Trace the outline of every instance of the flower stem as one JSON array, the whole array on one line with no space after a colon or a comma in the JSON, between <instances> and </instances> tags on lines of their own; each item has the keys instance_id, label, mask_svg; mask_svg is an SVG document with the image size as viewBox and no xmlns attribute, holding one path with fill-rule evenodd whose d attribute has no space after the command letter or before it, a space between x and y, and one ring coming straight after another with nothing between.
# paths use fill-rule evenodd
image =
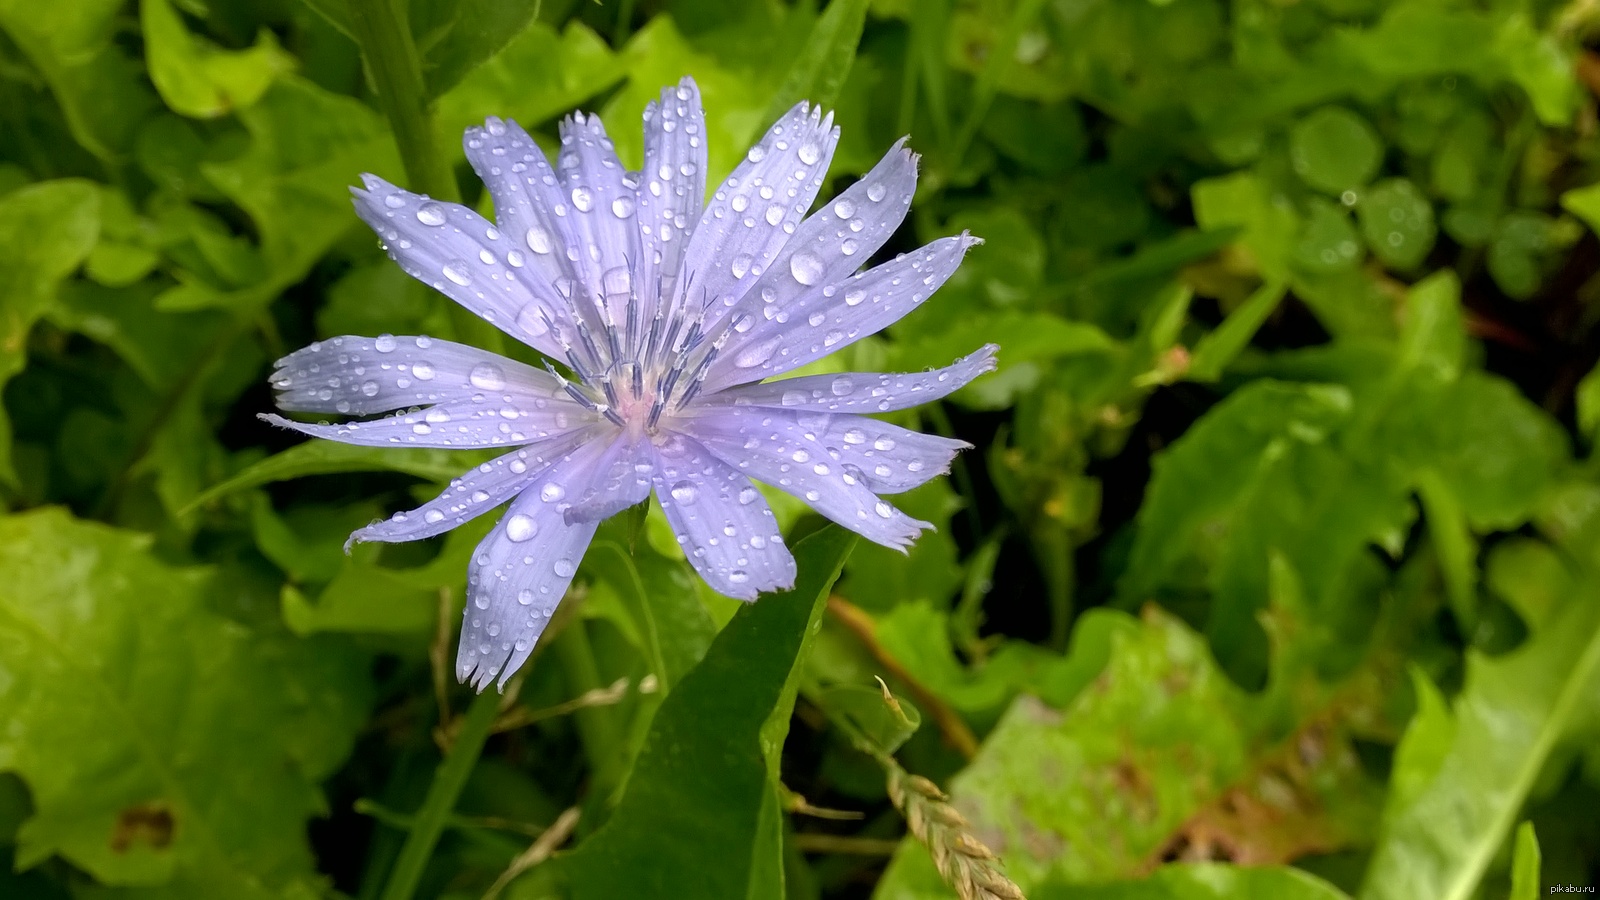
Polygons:
<instances>
[{"instance_id":1,"label":"flower stem","mask_svg":"<svg viewBox=\"0 0 1600 900\"><path fill-rule=\"evenodd\" d=\"M502 697L497 691L485 690L476 697L466 713L453 745L437 769L421 808L419 809L382 893L381 900L411 900L426 866L495 722Z\"/></svg>"},{"instance_id":2,"label":"flower stem","mask_svg":"<svg viewBox=\"0 0 1600 900\"><path fill-rule=\"evenodd\" d=\"M410 29L405 0L348 0L350 24L358 43L379 104L391 126L410 189L445 202L459 202L460 194L453 172L437 146L435 124L430 98L422 74L421 59ZM496 353L504 350L499 332L465 308L451 303L450 316L457 338Z\"/></svg>"}]
</instances>

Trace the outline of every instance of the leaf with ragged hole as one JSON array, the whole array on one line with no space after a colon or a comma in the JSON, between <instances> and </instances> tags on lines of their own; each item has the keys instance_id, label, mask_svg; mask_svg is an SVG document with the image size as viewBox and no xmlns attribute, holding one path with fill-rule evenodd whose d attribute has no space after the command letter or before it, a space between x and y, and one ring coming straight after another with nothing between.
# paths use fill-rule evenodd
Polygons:
<instances>
[{"instance_id":1,"label":"leaf with ragged hole","mask_svg":"<svg viewBox=\"0 0 1600 900\"><path fill-rule=\"evenodd\" d=\"M828 592L857 538L832 526L795 545L799 576L794 590L764 596L739 611L698 663L661 704L621 802L605 825L562 862L576 899L626 897L693 897L708 900L782 897L781 827L777 765L797 690L799 667L818 625Z\"/></svg>"},{"instance_id":2,"label":"leaf with ragged hole","mask_svg":"<svg viewBox=\"0 0 1600 900\"><path fill-rule=\"evenodd\" d=\"M950 782L953 804L971 821L975 835L1004 859L1007 874L1031 897L1034 887L1054 882L1074 885L1143 874L1168 855L1220 856L1255 865L1282 863L1308 852L1322 852L1358 843L1376 813L1375 786L1367 780L1349 744L1348 733L1332 714L1337 688L1321 688L1296 708L1291 730L1282 735L1279 696L1248 696L1221 672L1201 637L1171 617L1149 606L1141 620L1102 610L1083 618L1061 674L1064 689L1054 708L1029 695L1019 696L986 739L976 759ZM910 840L903 842L875 895L880 899L947 897L925 848Z\"/></svg>"},{"instance_id":3,"label":"leaf with ragged hole","mask_svg":"<svg viewBox=\"0 0 1600 900\"><path fill-rule=\"evenodd\" d=\"M0 591L0 705L8 710L8 727L0 739L0 769L18 773L29 785L35 812L18 833L18 864L25 867L59 855L109 885L163 885L175 896L267 897L311 878L312 860L305 836L305 821L323 807L316 784L343 761L366 710L368 685L363 656L340 644L302 642L245 628L210 611L207 595L212 583L206 570L172 567L156 559L145 536L78 521L61 510L46 509L0 520L0 571L7 572L6 591Z\"/></svg>"}]
</instances>

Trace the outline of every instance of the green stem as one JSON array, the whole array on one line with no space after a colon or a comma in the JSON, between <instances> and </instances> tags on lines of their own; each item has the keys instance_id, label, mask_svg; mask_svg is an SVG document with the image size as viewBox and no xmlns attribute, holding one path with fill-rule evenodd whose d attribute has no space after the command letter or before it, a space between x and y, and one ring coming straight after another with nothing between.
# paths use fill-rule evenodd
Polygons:
<instances>
[{"instance_id":1,"label":"green stem","mask_svg":"<svg viewBox=\"0 0 1600 900\"><path fill-rule=\"evenodd\" d=\"M411 190L448 202L459 202L460 196L453 172L438 148L432 107L421 69L421 58L410 30L405 0L348 0L350 22L382 110L390 124ZM458 339L495 352L504 351L499 332L465 308L452 303L449 314Z\"/></svg>"},{"instance_id":2,"label":"green stem","mask_svg":"<svg viewBox=\"0 0 1600 900\"><path fill-rule=\"evenodd\" d=\"M450 817L466 781L478 759L497 716L502 695L487 689L476 697L466 714L454 744L437 769L421 808L417 812L414 821L381 896L382 900L411 900L440 836Z\"/></svg>"},{"instance_id":3,"label":"green stem","mask_svg":"<svg viewBox=\"0 0 1600 900\"><path fill-rule=\"evenodd\" d=\"M573 716L590 766L592 797L609 797L612 789L621 779L619 751L622 746L623 736L613 707L599 706L577 710ZM603 687L584 622L575 619L551 646L562 669L571 696L578 696Z\"/></svg>"}]
</instances>

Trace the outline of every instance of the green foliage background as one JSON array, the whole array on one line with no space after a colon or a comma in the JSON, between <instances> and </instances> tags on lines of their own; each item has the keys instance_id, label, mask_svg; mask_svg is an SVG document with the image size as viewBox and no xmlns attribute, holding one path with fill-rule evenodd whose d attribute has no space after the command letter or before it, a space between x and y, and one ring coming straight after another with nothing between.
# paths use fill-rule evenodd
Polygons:
<instances>
[{"instance_id":1,"label":"green foliage background","mask_svg":"<svg viewBox=\"0 0 1600 900\"><path fill-rule=\"evenodd\" d=\"M0 898L946 898L954 895L886 795L885 754L938 783L1029 898L1523 899L1600 880L1600 429L1600 240L1599 3L1580 0L352 0L0 0ZM923 164L914 212L892 251L967 228L988 240L930 305L816 370L906 370L946 363L987 340L1001 344L1001 370L904 423L975 443L950 475L899 499L939 527L906 556L849 541L794 503L778 507L801 562L797 589L737 610L693 578L656 508L607 523L519 688L475 703L447 678L468 555L488 521L423 544L341 546L350 530L435 492L477 456L298 444L260 423L270 361L318 337L389 332L501 341L385 260L346 194L362 171L488 209L458 150L462 129L490 114L516 119L549 143L571 108L602 112L624 160L638 164L644 103L686 73L703 87L715 181L783 108L804 97L835 107L844 133L825 200L908 132ZM874 676L900 697L904 715L888 718ZM560 853L534 842L559 817Z\"/></svg>"}]
</instances>

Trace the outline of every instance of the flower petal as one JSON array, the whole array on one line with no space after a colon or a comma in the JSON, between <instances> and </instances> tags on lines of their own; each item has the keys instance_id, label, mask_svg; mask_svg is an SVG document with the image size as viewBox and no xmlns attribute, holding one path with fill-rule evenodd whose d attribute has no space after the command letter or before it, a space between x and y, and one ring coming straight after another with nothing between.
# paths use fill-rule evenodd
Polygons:
<instances>
[{"instance_id":1,"label":"flower petal","mask_svg":"<svg viewBox=\"0 0 1600 900\"><path fill-rule=\"evenodd\" d=\"M911 518L877 496L854 471L835 459L821 439L834 417L823 414L793 412L760 408L725 408L715 414L677 420L676 429L701 442L713 455L738 471L803 499L817 512L872 541L897 549L906 549L923 529L933 528L932 524Z\"/></svg>"},{"instance_id":2,"label":"flower petal","mask_svg":"<svg viewBox=\"0 0 1600 900\"><path fill-rule=\"evenodd\" d=\"M415 509L394 514L391 518L373 523L352 533L345 547L357 542L400 542L420 540L447 532L498 506L522 491L549 465L569 453L591 435L585 430L516 450L469 470L450 484L440 495Z\"/></svg>"},{"instance_id":3,"label":"flower petal","mask_svg":"<svg viewBox=\"0 0 1600 900\"><path fill-rule=\"evenodd\" d=\"M791 240L733 309L724 308L708 316L708 332L725 317L761 316L763 307L783 309L812 286L832 284L854 273L887 241L904 220L915 191L917 176L917 156L905 148L904 138L894 146L872 170L822 208L801 222Z\"/></svg>"},{"instance_id":4,"label":"flower petal","mask_svg":"<svg viewBox=\"0 0 1600 900\"><path fill-rule=\"evenodd\" d=\"M357 214L383 239L390 254L408 274L445 294L497 327L543 353L560 358L561 346L550 332L549 323L567 321L566 304L545 274L528 270L529 253L515 237L508 237L472 210L458 204L440 202L400 189L372 175L363 175L367 190L352 189Z\"/></svg>"},{"instance_id":5,"label":"flower petal","mask_svg":"<svg viewBox=\"0 0 1600 900\"><path fill-rule=\"evenodd\" d=\"M655 475L656 494L691 565L713 589L724 595L750 601L762 591L792 588L796 575L796 562L785 544L771 507L751 482L686 435L672 435L659 448L660 465Z\"/></svg>"},{"instance_id":6,"label":"flower petal","mask_svg":"<svg viewBox=\"0 0 1600 900\"><path fill-rule=\"evenodd\" d=\"M777 122L715 193L688 241L676 297L679 301L716 307L734 306L780 253L809 209L825 177L839 135L831 119L802 102Z\"/></svg>"},{"instance_id":7,"label":"flower petal","mask_svg":"<svg viewBox=\"0 0 1600 900\"><path fill-rule=\"evenodd\" d=\"M371 421L324 424L299 423L274 414L260 414L259 419L312 436L360 446L406 446L452 448L508 446L538 442L595 423L599 415L565 398L542 399L503 394L476 394L466 399L453 399L425 408Z\"/></svg>"},{"instance_id":8,"label":"flower petal","mask_svg":"<svg viewBox=\"0 0 1600 900\"><path fill-rule=\"evenodd\" d=\"M500 230L524 246L526 267L549 284L574 276L559 235L554 208L563 202L556 175L540 147L515 121L489 117L483 127L468 127L462 141L467 158L491 194L496 220Z\"/></svg>"},{"instance_id":9,"label":"flower petal","mask_svg":"<svg viewBox=\"0 0 1600 900\"><path fill-rule=\"evenodd\" d=\"M769 304L746 325L737 318L732 325L733 338L708 370L704 390L714 392L734 385L754 382L808 364L889 326L920 305L954 273L967 249L979 241L966 234L941 239L843 281L809 289L785 305Z\"/></svg>"},{"instance_id":10,"label":"flower petal","mask_svg":"<svg viewBox=\"0 0 1600 900\"><path fill-rule=\"evenodd\" d=\"M967 442L909 430L889 423L861 416L843 415L833 417L817 434L818 439L851 476L863 481L869 489L877 493L893 494L913 489L946 472L957 453L973 446Z\"/></svg>"},{"instance_id":11,"label":"flower petal","mask_svg":"<svg viewBox=\"0 0 1600 900\"><path fill-rule=\"evenodd\" d=\"M604 455L596 461L592 470L585 476L584 487L564 513L566 522L598 522L648 498L655 465L655 454L649 441L644 439L630 441L620 435L613 439Z\"/></svg>"},{"instance_id":12,"label":"flower petal","mask_svg":"<svg viewBox=\"0 0 1600 900\"><path fill-rule=\"evenodd\" d=\"M498 676L500 687L525 662L564 594L597 527L595 522L567 524L560 499L574 478L583 478L607 447L601 442L589 442L537 474L509 507L507 513L478 546L469 569L466 606L456 666L457 677L481 691Z\"/></svg>"},{"instance_id":13,"label":"flower petal","mask_svg":"<svg viewBox=\"0 0 1600 900\"><path fill-rule=\"evenodd\" d=\"M366 415L446 401L462 401L486 392L513 394L518 397L553 397L562 393L555 379L546 372L467 345L424 337L377 337L341 336L314 343L277 361L270 383L278 390L277 405L281 410Z\"/></svg>"},{"instance_id":14,"label":"flower petal","mask_svg":"<svg viewBox=\"0 0 1600 900\"><path fill-rule=\"evenodd\" d=\"M564 230L569 260L583 289L577 302L605 297L616 322L623 322L631 290L631 261L639 258L640 234L635 220L637 197L633 186L625 181L626 173L598 116L578 113L562 121L558 177L570 204L565 214L558 213L558 221Z\"/></svg>"},{"instance_id":15,"label":"flower petal","mask_svg":"<svg viewBox=\"0 0 1600 900\"><path fill-rule=\"evenodd\" d=\"M852 373L806 376L730 388L704 397L700 402L708 406L724 403L740 406L753 405L822 412L853 413L878 413L904 409L941 399L971 382L980 375L994 370L998 345L988 345L946 367L915 373Z\"/></svg>"},{"instance_id":16,"label":"flower petal","mask_svg":"<svg viewBox=\"0 0 1600 900\"><path fill-rule=\"evenodd\" d=\"M639 289L645 302L641 312L646 321L654 315L660 301L673 295L691 230L699 220L704 204L706 170L708 165L704 114L697 86L692 78L686 76L677 86L664 89L659 102L652 102L644 112L644 163L637 192L641 251L636 267Z\"/></svg>"}]
</instances>

